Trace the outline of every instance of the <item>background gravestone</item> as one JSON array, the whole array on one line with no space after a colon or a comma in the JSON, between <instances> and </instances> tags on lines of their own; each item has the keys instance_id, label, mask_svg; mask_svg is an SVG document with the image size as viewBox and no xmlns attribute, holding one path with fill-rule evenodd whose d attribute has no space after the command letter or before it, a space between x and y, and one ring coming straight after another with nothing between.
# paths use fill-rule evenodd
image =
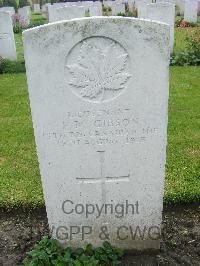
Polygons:
<instances>
[{"instance_id":1,"label":"background gravestone","mask_svg":"<svg viewBox=\"0 0 200 266\"><path fill-rule=\"evenodd\" d=\"M113 3L112 8L112 15L116 15L120 13L125 13L125 5L122 3Z\"/></svg>"},{"instance_id":2,"label":"background gravestone","mask_svg":"<svg viewBox=\"0 0 200 266\"><path fill-rule=\"evenodd\" d=\"M18 9L18 13L28 27L29 23L30 25L30 12L29 7L23 7Z\"/></svg>"},{"instance_id":3,"label":"background gravestone","mask_svg":"<svg viewBox=\"0 0 200 266\"><path fill-rule=\"evenodd\" d=\"M8 7L10 6L6 7L2 7L0 8L0 12L4 11L2 12L8 12L9 13L11 17L15 14L15 10L14 7Z\"/></svg>"},{"instance_id":4,"label":"background gravestone","mask_svg":"<svg viewBox=\"0 0 200 266\"><path fill-rule=\"evenodd\" d=\"M197 14L198 4L197 0L185 0L185 5L184 16L184 20L188 22L195 22L196 24L197 20Z\"/></svg>"},{"instance_id":5,"label":"background gravestone","mask_svg":"<svg viewBox=\"0 0 200 266\"><path fill-rule=\"evenodd\" d=\"M170 3L164 3L158 2L160 3L155 3L149 4L147 5L147 9L146 18L148 19L155 20L166 23L170 25L170 42L171 52L173 51L174 41L174 32L175 14L175 5Z\"/></svg>"},{"instance_id":6,"label":"background gravestone","mask_svg":"<svg viewBox=\"0 0 200 266\"><path fill-rule=\"evenodd\" d=\"M184 15L184 12L185 0L176 0L175 3L178 8L179 14L180 15L182 15L180 16Z\"/></svg>"},{"instance_id":7,"label":"background gravestone","mask_svg":"<svg viewBox=\"0 0 200 266\"><path fill-rule=\"evenodd\" d=\"M41 12L40 5L41 4L35 4L34 3L33 8L34 13L38 13Z\"/></svg>"},{"instance_id":8,"label":"background gravestone","mask_svg":"<svg viewBox=\"0 0 200 266\"><path fill-rule=\"evenodd\" d=\"M49 14L49 22L53 22L57 21L66 20L77 18L80 18L85 16L85 8L80 6L65 6L58 8L50 7L51 12Z\"/></svg>"},{"instance_id":9,"label":"background gravestone","mask_svg":"<svg viewBox=\"0 0 200 266\"><path fill-rule=\"evenodd\" d=\"M4 58L12 60L16 60L17 59L15 42L13 30L12 21L9 12L0 12L0 56Z\"/></svg>"},{"instance_id":10,"label":"background gravestone","mask_svg":"<svg viewBox=\"0 0 200 266\"><path fill-rule=\"evenodd\" d=\"M169 41L169 26L164 24L130 18L114 17L94 17L60 22L39 27L24 32L23 37L28 83L33 123L49 225L52 230L53 237L59 239L61 243L76 246L82 246L86 242L90 242L96 246L104 242L103 231L107 232L107 238L112 244L128 249L134 249L159 248L159 234L162 218L164 177L166 153L168 89ZM134 233L138 227L144 234L142 239L139 235L134 237ZM102 212L98 215L98 208L102 208ZM85 209L90 209L88 214Z\"/></svg>"},{"instance_id":11,"label":"background gravestone","mask_svg":"<svg viewBox=\"0 0 200 266\"><path fill-rule=\"evenodd\" d=\"M115 1L108 0L107 1L103 1L104 6L107 7L111 7L112 9L112 6L114 2Z\"/></svg>"},{"instance_id":12,"label":"background gravestone","mask_svg":"<svg viewBox=\"0 0 200 266\"><path fill-rule=\"evenodd\" d=\"M143 18L144 20L147 16L147 4L149 4L153 2L150 0L140 0L142 1L138 1L137 4L138 14L138 18Z\"/></svg>"},{"instance_id":13,"label":"background gravestone","mask_svg":"<svg viewBox=\"0 0 200 266\"><path fill-rule=\"evenodd\" d=\"M94 2L89 8L90 16L102 16L102 6L101 2Z\"/></svg>"}]
</instances>

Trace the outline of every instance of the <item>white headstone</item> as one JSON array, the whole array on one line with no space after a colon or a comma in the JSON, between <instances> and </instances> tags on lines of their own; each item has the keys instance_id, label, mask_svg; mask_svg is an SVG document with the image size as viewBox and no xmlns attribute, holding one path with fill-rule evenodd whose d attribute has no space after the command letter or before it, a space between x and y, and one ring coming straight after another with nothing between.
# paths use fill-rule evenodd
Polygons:
<instances>
[{"instance_id":1,"label":"white headstone","mask_svg":"<svg viewBox=\"0 0 200 266\"><path fill-rule=\"evenodd\" d=\"M86 12L88 12L90 7L91 6L92 6L94 2L90 1L83 1L82 3L81 1L81 6L84 6Z\"/></svg>"},{"instance_id":2,"label":"white headstone","mask_svg":"<svg viewBox=\"0 0 200 266\"><path fill-rule=\"evenodd\" d=\"M171 51L173 51L174 39L174 31L175 13L175 5L170 3L163 3L159 2L161 3L155 3L149 4L147 5L147 9L146 18L149 19L158 21L166 23L170 25L170 43Z\"/></svg>"},{"instance_id":3,"label":"white headstone","mask_svg":"<svg viewBox=\"0 0 200 266\"><path fill-rule=\"evenodd\" d=\"M47 17L47 8L45 3L43 6L42 4L41 12L42 10L42 14L46 19Z\"/></svg>"},{"instance_id":4,"label":"white headstone","mask_svg":"<svg viewBox=\"0 0 200 266\"><path fill-rule=\"evenodd\" d=\"M125 13L125 4L121 3L113 3L112 8L112 15L116 16L117 14L121 13Z\"/></svg>"},{"instance_id":5,"label":"white headstone","mask_svg":"<svg viewBox=\"0 0 200 266\"><path fill-rule=\"evenodd\" d=\"M30 101L38 155L49 224L54 238L59 239L61 243L76 246L83 246L86 242L90 242L96 246L102 243L105 239L104 231L107 235L106 239L116 246L128 249L159 248L159 235L162 218L163 194L166 151L168 100L169 30L169 25L131 18L113 17L94 17L66 21L50 24L25 31L23 35ZM132 235L138 230L144 233L143 240Z\"/></svg>"},{"instance_id":6,"label":"white headstone","mask_svg":"<svg viewBox=\"0 0 200 266\"><path fill-rule=\"evenodd\" d=\"M8 7L10 6L6 7L2 7L0 8L0 12L8 12L9 13L11 17L15 14L15 10L14 7Z\"/></svg>"},{"instance_id":7,"label":"white headstone","mask_svg":"<svg viewBox=\"0 0 200 266\"><path fill-rule=\"evenodd\" d=\"M40 8L40 4L35 4L34 3L33 8L34 13L40 13L41 12Z\"/></svg>"},{"instance_id":8,"label":"white headstone","mask_svg":"<svg viewBox=\"0 0 200 266\"><path fill-rule=\"evenodd\" d=\"M27 26L30 24L30 13L28 8L26 7L22 7L24 8L19 8L18 11L18 13L20 16L24 21Z\"/></svg>"},{"instance_id":9,"label":"white headstone","mask_svg":"<svg viewBox=\"0 0 200 266\"><path fill-rule=\"evenodd\" d=\"M63 20L67 20L76 18L80 18L85 16L85 8L80 6L63 6L65 7L55 8L50 8L51 11L53 11L49 13L49 22L54 22ZM51 10L52 9L54 10Z\"/></svg>"},{"instance_id":10,"label":"white headstone","mask_svg":"<svg viewBox=\"0 0 200 266\"><path fill-rule=\"evenodd\" d=\"M142 0L137 2L138 14L138 18L143 18L143 19L147 17L147 4L149 4L153 1L149 0Z\"/></svg>"},{"instance_id":11,"label":"white headstone","mask_svg":"<svg viewBox=\"0 0 200 266\"><path fill-rule=\"evenodd\" d=\"M185 0L185 5L184 16L184 20L188 22L195 22L196 24L197 20L197 14L198 4L197 0Z\"/></svg>"},{"instance_id":12,"label":"white headstone","mask_svg":"<svg viewBox=\"0 0 200 266\"><path fill-rule=\"evenodd\" d=\"M46 15L46 17L48 20L49 22L49 7L50 5L50 9L52 5L50 3L46 3L45 5L46 9L46 13L45 11Z\"/></svg>"},{"instance_id":13,"label":"white headstone","mask_svg":"<svg viewBox=\"0 0 200 266\"><path fill-rule=\"evenodd\" d=\"M89 8L90 17L91 16L102 16L102 3L100 2L94 2Z\"/></svg>"},{"instance_id":14,"label":"white headstone","mask_svg":"<svg viewBox=\"0 0 200 266\"><path fill-rule=\"evenodd\" d=\"M61 2L62 3L57 2L59 3L53 3L53 7L58 8L66 6L68 4L69 6L69 1L68 3L66 2L67 3Z\"/></svg>"},{"instance_id":15,"label":"white headstone","mask_svg":"<svg viewBox=\"0 0 200 266\"><path fill-rule=\"evenodd\" d=\"M107 1L103 1L104 6L107 7L111 7L112 9L112 6L114 2L115 1L109 0L105 0Z\"/></svg>"},{"instance_id":16,"label":"white headstone","mask_svg":"<svg viewBox=\"0 0 200 266\"><path fill-rule=\"evenodd\" d=\"M24 6L23 8L27 10L27 13L29 17L30 20L31 18L31 10L30 6Z\"/></svg>"},{"instance_id":17,"label":"white headstone","mask_svg":"<svg viewBox=\"0 0 200 266\"><path fill-rule=\"evenodd\" d=\"M17 59L15 42L13 30L12 22L9 12L0 12L0 56L6 59L12 60L16 60Z\"/></svg>"}]
</instances>

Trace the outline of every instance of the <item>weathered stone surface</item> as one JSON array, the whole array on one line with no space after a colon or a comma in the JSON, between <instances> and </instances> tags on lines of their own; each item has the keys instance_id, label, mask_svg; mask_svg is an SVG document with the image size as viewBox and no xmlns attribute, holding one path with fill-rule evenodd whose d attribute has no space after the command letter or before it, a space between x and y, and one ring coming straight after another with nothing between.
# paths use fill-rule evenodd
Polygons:
<instances>
[{"instance_id":1,"label":"weathered stone surface","mask_svg":"<svg viewBox=\"0 0 200 266\"><path fill-rule=\"evenodd\" d=\"M166 23L170 25L170 44L171 52L173 51L174 41L174 32L175 14L175 5L170 3L166 3L161 2L157 3L147 4L147 9L146 18L149 19L159 21Z\"/></svg>"},{"instance_id":2,"label":"weathered stone surface","mask_svg":"<svg viewBox=\"0 0 200 266\"><path fill-rule=\"evenodd\" d=\"M76 246L83 246L87 241L99 246L106 238L114 245L128 249L159 248L158 232L160 229L162 218L163 192L166 151L167 125L168 86L169 42L169 26L163 23L158 23L131 18L113 17L93 17L59 22L28 30L23 33L23 38L30 99L37 150L49 223L54 238L59 239L61 243ZM143 237L138 235L138 230L142 230Z\"/></svg>"},{"instance_id":3,"label":"weathered stone surface","mask_svg":"<svg viewBox=\"0 0 200 266\"><path fill-rule=\"evenodd\" d=\"M12 21L9 12L0 12L0 56L4 58L12 60L16 60L17 59L15 42L12 24Z\"/></svg>"}]
</instances>

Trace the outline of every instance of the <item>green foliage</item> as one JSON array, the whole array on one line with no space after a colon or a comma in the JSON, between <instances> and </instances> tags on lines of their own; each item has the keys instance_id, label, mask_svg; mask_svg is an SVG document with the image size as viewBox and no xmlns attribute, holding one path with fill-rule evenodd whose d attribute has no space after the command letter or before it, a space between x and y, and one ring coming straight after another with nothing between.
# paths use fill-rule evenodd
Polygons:
<instances>
[{"instance_id":1,"label":"green foliage","mask_svg":"<svg viewBox=\"0 0 200 266\"><path fill-rule=\"evenodd\" d=\"M195 31L194 29L191 36L187 36L186 38L187 44L186 46L189 51L193 51L200 59L200 28L197 28Z\"/></svg>"},{"instance_id":2,"label":"green foliage","mask_svg":"<svg viewBox=\"0 0 200 266\"><path fill-rule=\"evenodd\" d=\"M195 31L194 29L193 32L189 35L187 35L185 39L186 41L186 50L172 55L171 60L171 65L186 66L193 65L195 66L200 65L200 30L198 27Z\"/></svg>"},{"instance_id":3,"label":"green foliage","mask_svg":"<svg viewBox=\"0 0 200 266\"><path fill-rule=\"evenodd\" d=\"M17 34L22 33L22 27L20 23L18 22L16 22L13 28L14 33Z\"/></svg>"},{"instance_id":4,"label":"green foliage","mask_svg":"<svg viewBox=\"0 0 200 266\"><path fill-rule=\"evenodd\" d=\"M35 21L31 21L28 27L31 28L38 26L43 25L46 23L46 19L45 18L43 19L44 18L36 20Z\"/></svg>"},{"instance_id":5,"label":"green foliage","mask_svg":"<svg viewBox=\"0 0 200 266\"><path fill-rule=\"evenodd\" d=\"M28 0L19 0L19 7L21 8L26 6L30 6L30 1Z\"/></svg>"},{"instance_id":6,"label":"green foliage","mask_svg":"<svg viewBox=\"0 0 200 266\"><path fill-rule=\"evenodd\" d=\"M32 15L32 18L30 22L29 27L30 28L38 26L43 25L46 23L47 23L47 19L43 17L39 12L38 14L36 13Z\"/></svg>"},{"instance_id":7,"label":"green foliage","mask_svg":"<svg viewBox=\"0 0 200 266\"><path fill-rule=\"evenodd\" d=\"M3 0L0 0L0 7L3 7Z\"/></svg>"},{"instance_id":8,"label":"green foliage","mask_svg":"<svg viewBox=\"0 0 200 266\"><path fill-rule=\"evenodd\" d=\"M18 1L16 0L3 0L3 6L9 6L14 7L15 11L17 11L18 7Z\"/></svg>"},{"instance_id":9,"label":"green foliage","mask_svg":"<svg viewBox=\"0 0 200 266\"><path fill-rule=\"evenodd\" d=\"M131 11L127 10L125 13L121 13L121 12L117 14L117 16L128 17L133 17L133 13Z\"/></svg>"},{"instance_id":10,"label":"green foliage","mask_svg":"<svg viewBox=\"0 0 200 266\"><path fill-rule=\"evenodd\" d=\"M175 20L175 27L180 27L180 25L183 19L183 17L177 16Z\"/></svg>"},{"instance_id":11,"label":"green foliage","mask_svg":"<svg viewBox=\"0 0 200 266\"><path fill-rule=\"evenodd\" d=\"M170 61L170 65L175 66L175 65L180 66L196 66L200 65L200 57L196 55L196 53L192 51L189 52L185 51L187 52L182 52L175 54L172 55Z\"/></svg>"},{"instance_id":12,"label":"green foliage","mask_svg":"<svg viewBox=\"0 0 200 266\"><path fill-rule=\"evenodd\" d=\"M21 73L25 72L25 63L23 62L16 61L12 61L5 59L1 59L0 62L0 74L11 73Z\"/></svg>"},{"instance_id":13,"label":"green foliage","mask_svg":"<svg viewBox=\"0 0 200 266\"><path fill-rule=\"evenodd\" d=\"M46 0L39 0L39 2L38 2L40 5L41 8L43 4L44 5L46 2Z\"/></svg>"},{"instance_id":14,"label":"green foliage","mask_svg":"<svg viewBox=\"0 0 200 266\"><path fill-rule=\"evenodd\" d=\"M109 242L104 242L102 247L95 248L89 243L84 249L82 248L73 249L70 247L62 248L56 240L50 239L47 237L43 237L43 239L36 244L33 250L28 253L28 257L24 261L24 266L84 266L95 266L99 265L106 266L116 265L120 263L120 260L123 254L122 250L117 248L112 247Z\"/></svg>"},{"instance_id":15,"label":"green foliage","mask_svg":"<svg viewBox=\"0 0 200 266\"><path fill-rule=\"evenodd\" d=\"M126 14L121 12L120 12L116 15L119 16L126 17Z\"/></svg>"},{"instance_id":16,"label":"green foliage","mask_svg":"<svg viewBox=\"0 0 200 266\"><path fill-rule=\"evenodd\" d=\"M175 22L175 27L179 27L183 28L190 27L198 27L198 23L190 22L185 21L183 17L177 16Z\"/></svg>"},{"instance_id":17,"label":"green foliage","mask_svg":"<svg viewBox=\"0 0 200 266\"><path fill-rule=\"evenodd\" d=\"M112 11L111 7L107 7L103 5L103 12L108 13L106 12L111 12Z\"/></svg>"}]
</instances>

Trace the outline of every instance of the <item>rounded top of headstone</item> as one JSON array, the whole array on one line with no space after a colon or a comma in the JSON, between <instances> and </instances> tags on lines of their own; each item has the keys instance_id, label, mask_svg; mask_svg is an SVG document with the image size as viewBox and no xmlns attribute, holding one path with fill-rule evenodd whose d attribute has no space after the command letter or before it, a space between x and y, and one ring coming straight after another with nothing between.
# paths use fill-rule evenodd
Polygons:
<instances>
[{"instance_id":1,"label":"rounded top of headstone","mask_svg":"<svg viewBox=\"0 0 200 266\"><path fill-rule=\"evenodd\" d=\"M76 24L86 25L87 24L88 25L95 22L103 25L105 23L125 23L129 24L130 23L136 26L138 24L145 27L146 26L151 25L155 27L169 28L169 26L167 23L149 20L150 19L142 19L131 17L112 16L106 17L108 16L95 16L93 17L86 17L78 18L67 20L58 21L46 24L36 27L25 30L22 34L25 36L26 35L33 34L42 30L46 31L52 27L58 27L63 25L66 26L68 25L70 27Z\"/></svg>"}]
</instances>

